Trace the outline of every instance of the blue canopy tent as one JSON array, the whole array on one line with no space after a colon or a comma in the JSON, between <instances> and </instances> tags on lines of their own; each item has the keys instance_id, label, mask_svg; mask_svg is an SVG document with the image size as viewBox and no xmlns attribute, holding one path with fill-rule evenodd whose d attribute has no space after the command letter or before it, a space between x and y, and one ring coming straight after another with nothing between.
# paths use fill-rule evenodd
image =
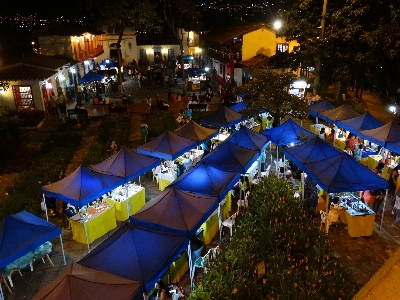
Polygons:
<instances>
[{"instance_id":1,"label":"blue canopy tent","mask_svg":"<svg viewBox=\"0 0 400 300\"><path fill-rule=\"evenodd\" d=\"M375 118L367 111L367 112L359 116L350 119L338 121L337 126L338 126L353 133L354 134L358 135L359 131L361 130L365 130L374 129L382 126L384 124Z\"/></svg>"},{"instance_id":2,"label":"blue canopy tent","mask_svg":"<svg viewBox=\"0 0 400 300\"><path fill-rule=\"evenodd\" d=\"M229 137L226 141L228 141L239 146L252 150L255 150L260 152L264 150L266 146L269 141L265 136L245 127L242 127L239 131Z\"/></svg>"},{"instance_id":3,"label":"blue canopy tent","mask_svg":"<svg viewBox=\"0 0 400 300\"><path fill-rule=\"evenodd\" d=\"M104 172L99 172L83 166L79 166L76 170L66 177L56 182L42 187L43 193L47 195L69 203L80 208L84 206L108 192L125 183L125 178L115 176Z\"/></svg>"},{"instance_id":4,"label":"blue canopy tent","mask_svg":"<svg viewBox=\"0 0 400 300\"><path fill-rule=\"evenodd\" d=\"M6 215L0 223L0 270L19 258L27 254L48 241L58 236L59 236L61 244L64 262L66 265L65 257L60 228L44 220L25 211L21 211L12 215Z\"/></svg>"},{"instance_id":5,"label":"blue canopy tent","mask_svg":"<svg viewBox=\"0 0 400 300\"><path fill-rule=\"evenodd\" d=\"M387 149L400 154L400 126L393 121L392 121L382 126L374 129L367 130L363 130L359 131L359 136L370 141L375 143Z\"/></svg>"},{"instance_id":6,"label":"blue canopy tent","mask_svg":"<svg viewBox=\"0 0 400 300\"><path fill-rule=\"evenodd\" d=\"M94 269L107 272L129 279L136 281L143 282L145 286L145 292L148 293L154 286L157 281L188 245L188 238L184 235L175 234L170 232L153 230L149 227L143 228L137 225L130 223L126 223L93 250L93 251L77 263L81 265Z\"/></svg>"},{"instance_id":7,"label":"blue canopy tent","mask_svg":"<svg viewBox=\"0 0 400 300\"><path fill-rule=\"evenodd\" d=\"M155 167L159 164L159 160L155 158L140 154L136 152L123 147L119 152L112 156L107 159L101 163L91 166L91 168L97 171L102 172L108 173L112 175L124 178L126 183L135 178L149 171ZM129 201L126 201L127 207L127 211L130 212ZM128 199L128 187L126 184L126 199Z\"/></svg>"},{"instance_id":8,"label":"blue canopy tent","mask_svg":"<svg viewBox=\"0 0 400 300\"><path fill-rule=\"evenodd\" d=\"M200 163L181 176L170 185L170 186L182 191L195 193L210 196L218 196L220 200L224 199L234 183L236 183L240 177L240 172L232 171L226 171L216 167L200 162Z\"/></svg>"},{"instance_id":9,"label":"blue canopy tent","mask_svg":"<svg viewBox=\"0 0 400 300\"><path fill-rule=\"evenodd\" d=\"M230 109L224 105L221 105L217 110L211 113L211 114L200 120L200 124L219 128L222 127L230 127L247 119L242 115Z\"/></svg>"},{"instance_id":10,"label":"blue canopy tent","mask_svg":"<svg viewBox=\"0 0 400 300\"><path fill-rule=\"evenodd\" d=\"M212 152L203 158L201 161L209 165L214 166L222 170L229 171L235 171L240 173L245 174L246 172L257 159L259 156L259 151L255 150L248 149L235 144L228 140L223 143Z\"/></svg>"},{"instance_id":11,"label":"blue canopy tent","mask_svg":"<svg viewBox=\"0 0 400 300\"><path fill-rule=\"evenodd\" d=\"M144 285L140 282L134 281L109 273L96 270L82 266L73 262L64 271L51 282L39 291L31 300L60 300L83 299L87 300L106 299L133 300L143 299Z\"/></svg>"},{"instance_id":12,"label":"blue canopy tent","mask_svg":"<svg viewBox=\"0 0 400 300\"><path fill-rule=\"evenodd\" d=\"M216 196L207 196L191 193L181 191L175 188L166 188L160 195L146 203L136 214L130 217L130 222L137 224L168 231L179 234L187 235L189 239L195 234L198 229L217 208L219 203L219 198Z\"/></svg>"},{"instance_id":13,"label":"blue canopy tent","mask_svg":"<svg viewBox=\"0 0 400 300\"><path fill-rule=\"evenodd\" d=\"M192 120L190 120L190 121L173 132L175 135L192 140L197 141L197 145L200 145L215 136L218 135L218 130L216 130L204 127L198 124Z\"/></svg>"},{"instance_id":14,"label":"blue canopy tent","mask_svg":"<svg viewBox=\"0 0 400 300\"><path fill-rule=\"evenodd\" d=\"M332 104L329 100L324 99L310 106L310 115L317 117L317 124L318 122L318 118L322 112L336 108L336 106Z\"/></svg>"},{"instance_id":15,"label":"blue canopy tent","mask_svg":"<svg viewBox=\"0 0 400 300\"><path fill-rule=\"evenodd\" d=\"M102 81L104 78L104 76L99 74L94 73L91 69L88 73L81 78L79 79L79 83L91 82L98 81Z\"/></svg>"},{"instance_id":16,"label":"blue canopy tent","mask_svg":"<svg viewBox=\"0 0 400 300\"><path fill-rule=\"evenodd\" d=\"M56 182L42 187L43 199L47 195L71 204L80 208L93 201L108 192L125 183L125 178L112 175L107 173L99 172L83 166L79 166L76 170L66 177ZM84 222L85 235L87 240L86 226L86 222ZM90 252L90 246L87 241L88 251ZM45 208L46 216L47 218L47 208Z\"/></svg>"},{"instance_id":17,"label":"blue canopy tent","mask_svg":"<svg viewBox=\"0 0 400 300\"><path fill-rule=\"evenodd\" d=\"M266 136L270 141L278 146L283 146L293 144L298 144L305 140L306 141L316 136L316 135L312 133L300 126L295 123L292 119L289 119L282 124L274 128L263 130L262 134Z\"/></svg>"},{"instance_id":18,"label":"blue canopy tent","mask_svg":"<svg viewBox=\"0 0 400 300\"><path fill-rule=\"evenodd\" d=\"M111 59L104 59L100 62L100 66L108 67L109 68L113 67L118 68L118 62L115 61Z\"/></svg>"},{"instance_id":19,"label":"blue canopy tent","mask_svg":"<svg viewBox=\"0 0 400 300\"><path fill-rule=\"evenodd\" d=\"M285 146L293 144L299 144L312 138L316 136L316 135L308 131L302 127L296 124L292 119L289 119L282 124L274 128L264 130L263 133L269 140L277 146ZM276 173L278 173L278 166L276 163ZM278 147L277 149L277 163L278 161ZM272 160L272 150L271 153L271 162Z\"/></svg>"},{"instance_id":20,"label":"blue canopy tent","mask_svg":"<svg viewBox=\"0 0 400 300\"><path fill-rule=\"evenodd\" d=\"M319 117L329 123L337 125L339 121L350 119L354 118L359 116L359 114L353 110L350 106L344 104L344 105L341 106L333 109L322 112L319 115Z\"/></svg>"},{"instance_id":21,"label":"blue canopy tent","mask_svg":"<svg viewBox=\"0 0 400 300\"><path fill-rule=\"evenodd\" d=\"M159 196L149 201L143 208L130 218L130 222L140 225L182 234L187 235L189 239L194 236L200 227L212 214L219 207L219 199L215 196L204 196L192 193L188 193L180 191L175 188L171 188L166 190ZM189 255L190 279L193 280L194 271L193 266L192 255ZM188 253L192 252L189 244Z\"/></svg>"},{"instance_id":22,"label":"blue canopy tent","mask_svg":"<svg viewBox=\"0 0 400 300\"><path fill-rule=\"evenodd\" d=\"M179 136L168 131L166 131L158 137L145 144L142 145L137 148L137 152L151 156L160 158L168 160L174 160L186 152L196 147L198 141L192 140Z\"/></svg>"},{"instance_id":23,"label":"blue canopy tent","mask_svg":"<svg viewBox=\"0 0 400 300\"><path fill-rule=\"evenodd\" d=\"M246 108L248 104L246 101L242 101L240 102L235 104L229 107L232 110L238 113L241 113L245 108L246 110Z\"/></svg>"}]
</instances>

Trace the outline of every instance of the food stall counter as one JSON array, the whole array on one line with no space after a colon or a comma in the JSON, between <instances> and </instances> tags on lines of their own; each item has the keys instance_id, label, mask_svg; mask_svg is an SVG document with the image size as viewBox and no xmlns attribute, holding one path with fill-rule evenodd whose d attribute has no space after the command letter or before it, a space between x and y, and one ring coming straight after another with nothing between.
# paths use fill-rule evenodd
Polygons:
<instances>
[{"instance_id":1,"label":"food stall counter","mask_svg":"<svg viewBox=\"0 0 400 300\"><path fill-rule=\"evenodd\" d=\"M87 217L82 219L80 213L77 214L69 219L70 221L73 235L73 239L78 242L84 244L90 244L98 238L103 236L110 231L117 227L115 215L115 207L112 205L108 205L106 204L99 208L89 208L87 211ZM85 228L86 227L87 240L86 241Z\"/></svg>"},{"instance_id":2,"label":"food stall counter","mask_svg":"<svg viewBox=\"0 0 400 300\"><path fill-rule=\"evenodd\" d=\"M372 170L377 167L378 164L382 157L381 155L372 155L368 156L368 168ZM394 161L393 159L391 165L385 165L382 171L382 177L387 180L391 177L390 176L392 170L396 165Z\"/></svg>"},{"instance_id":3,"label":"food stall counter","mask_svg":"<svg viewBox=\"0 0 400 300\"><path fill-rule=\"evenodd\" d=\"M145 189L142 187L134 185L130 185L128 189L128 195L130 211L130 215L133 215L145 205ZM127 205L124 192L123 197L120 201L116 196L107 198L106 201L109 204L115 206L115 212L116 220L120 221L124 221L128 219Z\"/></svg>"},{"instance_id":4,"label":"food stall counter","mask_svg":"<svg viewBox=\"0 0 400 300\"><path fill-rule=\"evenodd\" d=\"M162 191L170 184L176 179L176 172L172 170L170 170L166 173L160 173L158 177L158 182L159 190Z\"/></svg>"},{"instance_id":5,"label":"food stall counter","mask_svg":"<svg viewBox=\"0 0 400 300\"><path fill-rule=\"evenodd\" d=\"M180 281L180 280L183 276L189 269L189 267L187 251L184 251L178 258L178 259L171 264L169 270L170 282L172 283L176 283Z\"/></svg>"},{"instance_id":6,"label":"food stall counter","mask_svg":"<svg viewBox=\"0 0 400 300\"><path fill-rule=\"evenodd\" d=\"M374 211L369 208L363 203L359 200L353 196L354 197L349 197L341 198L340 206L344 208L344 209L340 211L340 218L341 222L347 224L348 234L352 237L371 236L373 232L375 217Z\"/></svg>"}]
</instances>

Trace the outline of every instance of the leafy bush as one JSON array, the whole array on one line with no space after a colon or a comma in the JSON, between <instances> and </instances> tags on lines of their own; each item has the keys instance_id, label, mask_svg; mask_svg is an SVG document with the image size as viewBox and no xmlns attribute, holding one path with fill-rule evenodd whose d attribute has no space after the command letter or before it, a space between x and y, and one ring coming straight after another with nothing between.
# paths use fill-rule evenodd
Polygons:
<instances>
[{"instance_id":1,"label":"leafy bush","mask_svg":"<svg viewBox=\"0 0 400 300\"><path fill-rule=\"evenodd\" d=\"M233 240L210 267L208 273L204 274L203 279L192 292L189 299L292 299L351 299L355 292L356 286L355 282L351 276L340 263L326 235L316 227L312 220L307 217L299 201L293 197L293 191L280 179L270 176L253 189L249 200L250 210L240 220ZM263 262L265 266L265 274L258 278L258 265Z\"/></svg>"},{"instance_id":2,"label":"leafy bush","mask_svg":"<svg viewBox=\"0 0 400 300\"><path fill-rule=\"evenodd\" d=\"M49 182L53 182L57 175L59 169L65 169L72 158L74 152L79 144L81 139L81 134L74 132L67 132L65 133L54 133L46 139L42 145L41 150L42 155L32 163L32 168L21 173L13 186L7 189L7 194L9 194L0 200L0 220L6 215L14 213L24 209L34 214L40 214L40 204L42 197L41 187Z\"/></svg>"},{"instance_id":3,"label":"leafy bush","mask_svg":"<svg viewBox=\"0 0 400 300\"><path fill-rule=\"evenodd\" d=\"M166 131L171 131L171 132L178 128L174 118L172 114L164 112L165 111L150 111L146 116L146 120L148 127L148 135L149 139L157 137Z\"/></svg>"},{"instance_id":4,"label":"leafy bush","mask_svg":"<svg viewBox=\"0 0 400 300\"><path fill-rule=\"evenodd\" d=\"M96 139L90 146L87 153L83 159L82 164L86 166L102 162L111 155L107 150L112 140L114 140L119 147L125 146L129 146L129 141L131 121L130 117L119 116L115 116L102 119L99 127L99 131L98 135Z\"/></svg>"}]
</instances>

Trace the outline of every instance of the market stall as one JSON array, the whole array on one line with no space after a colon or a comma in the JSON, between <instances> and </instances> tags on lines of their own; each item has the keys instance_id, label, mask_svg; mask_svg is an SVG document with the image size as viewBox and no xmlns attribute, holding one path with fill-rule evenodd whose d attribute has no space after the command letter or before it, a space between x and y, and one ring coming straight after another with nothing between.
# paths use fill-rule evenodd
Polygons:
<instances>
[{"instance_id":1,"label":"market stall","mask_svg":"<svg viewBox=\"0 0 400 300\"><path fill-rule=\"evenodd\" d=\"M143 229L134 224L127 222L92 251L88 255L78 262L78 264L97 270L111 273L134 281L143 282L145 289L145 293L149 293L153 288L158 279L167 271L169 267L179 256L188 245L188 240L187 236L159 230L153 230L149 228Z\"/></svg>"},{"instance_id":2,"label":"market stall","mask_svg":"<svg viewBox=\"0 0 400 300\"><path fill-rule=\"evenodd\" d=\"M328 100L325 99L311 105L310 108L310 115L311 115L317 118L316 123L318 123L318 117L320 117L320 114L326 111L336 108L337 107Z\"/></svg>"},{"instance_id":3,"label":"market stall","mask_svg":"<svg viewBox=\"0 0 400 300\"><path fill-rule=\"evenodd\" d=\"M56 182L42 187L43 194L47 195L68 203L81 209L80 213L76 216L75 223L71 224L74 238L79 242L87 244L90 252L89 245L94 237L99 237L100 232L105 233L116 227L115 208L108 207L104 200L99 203L94 203L90 206L86 207L87 205L106 194L108 192L124 184L126 179L105 173L99 172L89 168L81 166L66 177ZM83 239L82 232L85 237ZM96 230L93 232L89 231Z\"/></svg>"},{"instance_id":4,"label":"market stall","mask_svg":"<svg viewBox=\"0 0 400 300\"><path fill-rule=\"evenodd\" d=\"M207 90L209 86L209 82L208 73L205 68L187 68L186 71L188 75L187 82L188 83L187 90L190 91L207 91Z\"/></svg>"},{"instance_id":5,"label":"market stall","mask_svg":"<svg viewBox=\"0 0 400 300\"><path fill-rule=\"evenodd\" d=\"M202 126L198 124L192 120L190 120L190 121L179 128L173 132L175 135L192 140L197 141L197 145L199 146L203 143L209 140L216 135L218 135L218 130L207 128Z\"/></svg>"},{"instance_id":6,"label":"market stall","mask_svg":"<svg viewBox=\"0 0 400 300\"><path fill-rule=\"evenodd\" d=\"M349 236L354 237L371 236L373 232L375 217L375 213L356 197L352 193L348 193L345 195L340 195L340 200L339 207L344 209L339 209L340 217L340 221L347 224L347 228Z\"/></svg>"},{"instance_id":7,"label":"market stall","mask_svg":"<svg viewBox=\"0 0 400 300\"><path fill-rule=\"evenodd\" d=\"M371 190L388 189L388 182L384 179L357 162L351 157L345 153L335 148L324 142L320 138L316 138L304 144L290 148L285 148L285 154L325 191L329 193L351 192L356 191ZM329 201L326 206L328 211L329 205ZM325 222L328 231L328 222ZM326 215L329 215L327 210Z\"/></svg>"},{"instance_id":8,"label":"market stall","mask_svg":"<svg viewBox=\"0 0 400 300\"><path fill-rule=\"evenodd\" d=\"M261 134L255 132L247 128L243 127L237 132L229 137L228 141L239 146L252 150L253 150L259 151L260 155L262 150L264 150L266 146L269 141L267 137Z\"/></svg>"},{"instance_id":9,"label":"market stall","mask_svg":"<svg viewBox=\"0 0 400 300\"><path fill-rule=\"evenodd\" d=\"M73 261L64 271L35 295L31 300L42 300L79 299L109 299L132 300L137 300L143 298L142 294L144 290L143 284L140 282L130 280L109 273L96 270L79 265Z\"/></svg>"},{"instance_id":10,"label":"market stall","mask_svg":"<svg viewBox=\"0 0 400 300\"><path fill-rule=\"evenodd\" d=\"M129 149L123 147L118 152L101 163L91 166L92 169L102 172L105 172L119 177L124 178L125 185L119 187L106 195L107 202L115 206L116 218L119 221L123 221L128 219L128 209L131 215L141 208L145 202L145 190L141 187L130 181L138 177L140 183L140 176L155 167L159 164L159 160L156 158L143 155ZM129 198L129 202L125 200Z\"/></svg>"}]
</instances>

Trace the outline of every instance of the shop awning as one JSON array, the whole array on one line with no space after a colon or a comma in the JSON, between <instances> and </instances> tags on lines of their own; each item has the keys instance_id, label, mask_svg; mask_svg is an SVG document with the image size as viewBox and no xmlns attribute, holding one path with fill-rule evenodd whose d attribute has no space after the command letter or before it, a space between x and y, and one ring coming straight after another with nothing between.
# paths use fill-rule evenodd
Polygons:
<instances>
[{"instance_id":1,"label":"shop awning","mask_svg":"<svg viewBox=\"0 0 400 300\"><path fill-rule=\"evenodd\" d=\"M367 111L367 112L359 116L350 119L338 121L337 126L353 133L353 134L357 134L361 130L365 130L374 129L380 127L384 124L375 118Z\"/></svg>"},{"instance_id":2,"label":"shop awning","mask_svg":"<svg viewBox=\"0 0 400 300\"><path fill-rule=\"evenodd\" d=\"M246 127L242 127L239 131L229 137L227 140L228 141L235 144L248 149L260 151L264 149L269 141L268 138L263 135L252 130Z\"/></svg>"},{"instance_id":3,"label":"shop awning","mask_svg":"<svg viewBox=\"0 0 400 300\"><path fill-rule=\"evenodd\" d=\"M81 78L79 79L79 83L91 82L98 81L102 81L104 78L104 76L100 74L97 74L90 70L88 73Z\"/></svg>"}]
</instances>

